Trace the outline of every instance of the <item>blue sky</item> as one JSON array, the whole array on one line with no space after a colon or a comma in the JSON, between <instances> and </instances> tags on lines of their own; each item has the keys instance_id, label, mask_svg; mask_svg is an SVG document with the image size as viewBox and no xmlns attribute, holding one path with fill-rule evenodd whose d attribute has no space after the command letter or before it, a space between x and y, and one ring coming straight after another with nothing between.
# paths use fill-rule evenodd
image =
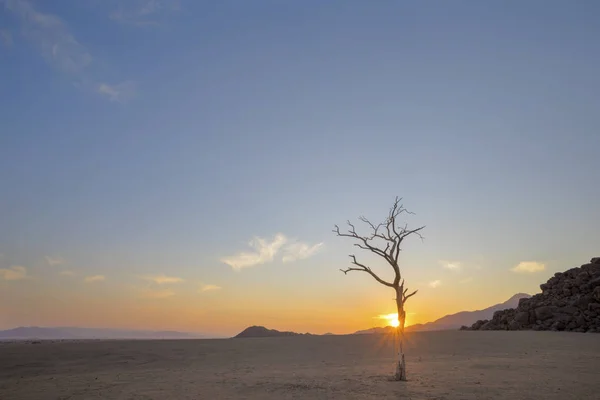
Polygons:
<instances>
[{"instance_id":1,"label":"blue sky","mask_svg":"<svg viewBox=\"0 0 600 400\"><path fill-rule=\"evenodd\" d=\"M415 321L423 322L452 311L484 307L522 291L533 293L553 272L576 266L599 254L600 178L597 157L600 146L599 5L592 1L473 2L261 1L110 0L66 1L0 0L0 181L3 189L0 204L0 279L4 315L0 328L20 324L86 324L83 310L65 307L71 295L89 310L105 310L102 326L127 326L134 311L143 308L149 317L135 326L231 332L252 321L307 330L341 330L372 325L364 316L393 311L390 293L365 276L344 276L337 270L347 265L351 244L332 234L332 225L363 215L380 220L397 194L411 212L410 224L427 225L424 242L407 242L403 256L405 276L420 293L414 297ZM33 310L43 302L61 318L52 321ZM184 304L191 310L175 323L167 319ZM109 298L117 298L132 310L120 312ZM510 270L525 262L531 272ZM204 316L201 322L188 322L193 313Z\"/></svg>"}]
</instances>

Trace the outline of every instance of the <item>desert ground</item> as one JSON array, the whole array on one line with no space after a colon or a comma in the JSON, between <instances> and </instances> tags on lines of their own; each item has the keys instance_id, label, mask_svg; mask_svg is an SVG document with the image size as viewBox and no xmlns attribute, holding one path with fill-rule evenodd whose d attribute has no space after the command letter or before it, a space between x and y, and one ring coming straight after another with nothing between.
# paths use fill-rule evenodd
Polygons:
<instances>
[{"instance_id":1,"label":"desert ground","mask_svg":"<svg viewBox=\"0 0 600 400\"><path fill-rule=\"evenodd\" d=\"M395 382L387 380L393 371L393 352L391 339L380 335L324 336L206 340L40 342L0 343L0 399L337 399L600 399L600 335L557 332L446 331L407 334L408 382Z\"/></svg>"}]
</instances>

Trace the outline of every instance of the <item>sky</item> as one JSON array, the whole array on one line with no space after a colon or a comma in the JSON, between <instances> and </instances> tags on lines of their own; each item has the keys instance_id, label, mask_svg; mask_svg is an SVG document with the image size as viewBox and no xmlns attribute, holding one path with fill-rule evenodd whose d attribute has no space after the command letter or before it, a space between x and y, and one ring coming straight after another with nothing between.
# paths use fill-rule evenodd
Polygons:
<instances>
[{"instance_id":1,"label":"sky","mask_svg":"<svg viewBox=\"0 0 600 400\"><path fill-rule=\"evenodd\" d=\"M426 322L454 312L484 308L522 292L534 294L553 273L586 263L600 252L600 170L598 162L600 115L600 3L593 1L328 1L67 0L63 1L0 0L0 330L24 325L176 330L218 335L232 335L250 325L312 333L344 333L386 324L378 316L394 312L394 293L362 272L343 274L352 254L389 280L391 268L332 232L333 225L364 217L383 221L396 195L402 197L409 226L425 226L423 238L405 241L400 264L408 287L419 292L407 302L407 324Z\"/></svg>"}]
</instances>

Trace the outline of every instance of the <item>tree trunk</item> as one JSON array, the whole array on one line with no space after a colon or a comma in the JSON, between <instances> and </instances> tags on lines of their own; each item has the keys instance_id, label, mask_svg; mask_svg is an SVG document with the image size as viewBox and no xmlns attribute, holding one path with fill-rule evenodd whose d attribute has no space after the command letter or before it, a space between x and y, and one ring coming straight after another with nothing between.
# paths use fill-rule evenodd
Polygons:
<instances>
[{"instance_id":1,"label":"tree trunk","mask_svg":"<svg viewBox=\"0 0 600 400\"><path fill-rule=\"evenodd\" d=\"M397 296L397 302L398 318L399 324L396 330L396 337L398 352L398 358L396 362L396 371L394 376L394 380L401 381L406 381L406 369L405 358L403 350L404 332L405 320L405 316L404 305L402 301L402 293L398 291Z\"/></svg>"}]
</instances>

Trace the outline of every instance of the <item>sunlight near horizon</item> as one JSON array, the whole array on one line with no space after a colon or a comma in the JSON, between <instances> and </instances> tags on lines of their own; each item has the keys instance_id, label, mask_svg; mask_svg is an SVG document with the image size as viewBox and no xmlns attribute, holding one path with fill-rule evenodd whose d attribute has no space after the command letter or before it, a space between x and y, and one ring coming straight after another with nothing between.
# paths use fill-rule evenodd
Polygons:
<instances>
[{"instance_id":1,"label":"sunlight near horizon","mask_svg":"<svg viewBox=\"0 0 600 400\"><path fill-rule=\"evenodd\" d=\"M379 315L378 318L385 320L386 320L388 326L397 327L399 326L398 315L397 313L389 313L391 314L387 314Z\"/></svg>"}]
</instances>

